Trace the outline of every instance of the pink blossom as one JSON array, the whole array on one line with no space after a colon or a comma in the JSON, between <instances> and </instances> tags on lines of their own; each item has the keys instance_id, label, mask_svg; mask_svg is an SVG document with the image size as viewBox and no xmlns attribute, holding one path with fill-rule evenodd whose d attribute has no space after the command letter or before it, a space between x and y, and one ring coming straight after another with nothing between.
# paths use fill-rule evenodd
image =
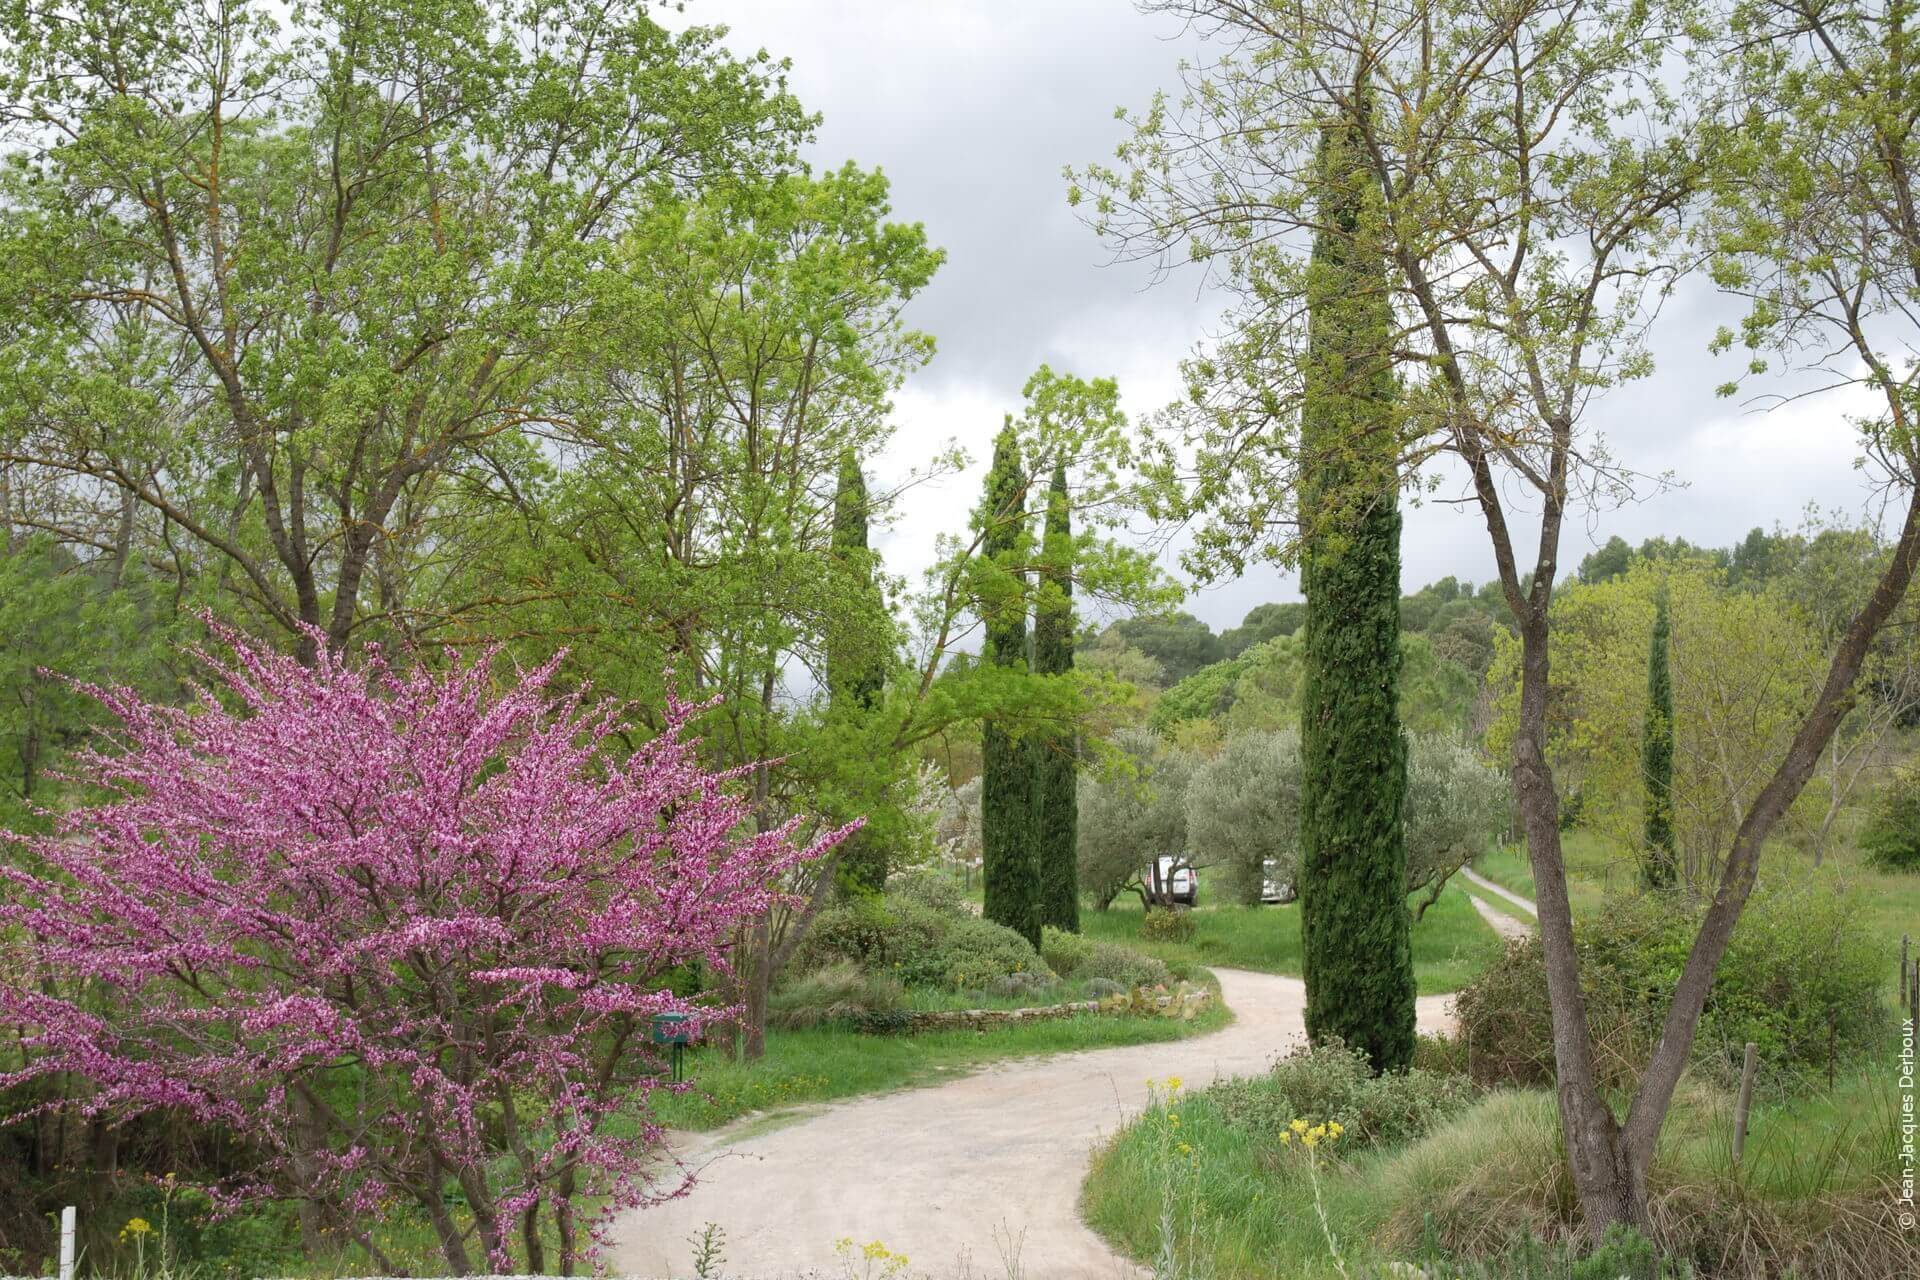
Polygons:
<instances>
[{"instance_id":1,"label":"pink blossom","mask_svg":"<svg viewBox=\"0 0 1920 1280\"><path fill-rule=\"evenodd\" d=\"M496 684L491 659L397 669L376 652L357 665L324 652L312 670L223 632L232 660L203 656L215 679L190 708L150 705L126 689L91 689L119 719L110 748L85 757L82 779L109 798L66 814L50 838L0 834L12 855L0 869L0 970L34 980L0 987L0 1023L18 1029L28 1060L0 1086L71 1071L96 1083L90 1110L178 1108L248 1139L263 1161L231 1194L309 1198L344 1223L397 1198L439 1213L447 1185L462 1186L491 1265L506 1270L519 1214L575 1196L603 1196L609 1212L683 1192L683 1173L657 1160L662 1135L648 1108L659 1065L647 1024L660 1012L709 1021L729 1011L671 995L665 972L692 963L724 975L739 927L777 905L782 874L845 838L843 829L800 843L798 819L759 834L731 773L703 769L687 727L699 708L670 700L665 731L623 758L612 751L618 713L550 692L554 663Z\"/></svg>"}]
</instances>

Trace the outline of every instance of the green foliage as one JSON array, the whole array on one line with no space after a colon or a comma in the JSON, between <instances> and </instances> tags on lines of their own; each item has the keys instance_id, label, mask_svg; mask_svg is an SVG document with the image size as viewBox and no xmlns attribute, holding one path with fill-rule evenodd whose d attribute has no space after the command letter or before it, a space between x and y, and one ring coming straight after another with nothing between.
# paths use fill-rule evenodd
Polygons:
<instances>
[{"instance_id":1,"label":"green foliage","mask_svg":"<svg viewBox=\"0 0 1920 1280\"><path fill-rule=\"evenodd\" d=\"M887 973L873 973L851 961L840 961L800 975L776 988L769 997L769 1024L775 1027L789 1030L813 1027L835 1022L856 1022L871 1015L888 1013L899 1009L904 1000L904 989L898 979Z\"/></svg>"},{"instance_id":2,"label":"green foliage","mask_svg":"<svg viewBox=\"0 0 1920 1280\"><path fill-rule=\"evenodd\" d=\"M1240 625L1221 633L1220 640L1224 660L1234 658L1252 646L1277 637L1293 635L1305 622L1305 606L1303 602L1263 603L1248 611Z\"/></svg>"},{"instance_id":3,"label":"green foliage","mask_svg":"<svg viewBox=\"0 0 1920 1280\"><path fill-rule=\"evenodd\" d=\"M1038 952L1021 935L993 922L961 912L946 911L906 895L854 896L822 911L797 953L795 964L802 973L817 973L847 962L869 973L897 981L908 988L981 989L1018 972L1043 975L1048 971Z\"/></svg>"},{"instance_id":4,"label":"green foliage","mask_svg":"<svg viewBox=\"0 0 1920 1280\"><path fill-rule=\"evenodd\" d=\"M1181 944L1190 942L1196 934L1196 926L1189 911L1163 907L1147 909L1143 914L1139 936L1147 942Z\"/></svg>"},{"instance_id":5,"label":"green foliage","mask_svg":"<svg viewBox=\"0 0 1920 1280\"><path fill-rule=\"evenodd\" d=\"M1887 1011L1882 1002L1887 956L1882 941L1857 927L1858 902L1848 894L1819 886L1761 883L1743 913L1717 975L1695 1047L1695 1060L1725 1079L1736 1073L1747 1041L1755 1042L1768 1077L1788 1084L1817 1077L1874 1050L1886 1033ZM1576 936L1599 1072L1611 1085L1630 1088L1660 1032L1668 998L1689 952L1705 908L1681 893L1659 892L1612 897L1599 914L1584 921ZM1539 942L1530 938L1511 945L1504 958L1461 994L1456 1010L1475 1078L1490 1083L1548 1083L1553 1077L1552 1030Z\"/></svg>"},{"instance_id":6,"label":"green foliage","mask_svg":"<svg viewBox=\"0 0 1920 1280\"><path fill-rule=\"evenodd\" d=\"M138 568L128 567L116 585L111 559L86 564L48 537L38 536L0 547L0 825L28 830L43 821L32 808L59 809L63 784L57 779L69 752L81 745L100 717L99 703L69 686L68 679L131 685L149 694L162 694L168 683L164 662L178 631L166 621L155 583Z\"/></svg>"},{"instance_id":7,"label":"green foliage","mask_svg":"<svg viewBox=\"0 0 1920 1280\"><path fill-rule=\"evenodd\" d=\"M885 613L885 605L872 581L874 560L868 548L869 505L865 480L855 451L848 447L841 456L833 507L832 552L846 572L856 600L869 613ZM881 698L888 674L888 656L847 643L848 630L837 627L827 638L827 680L833 713L840 716L870 716ZM836 868L842 889L876 894L885 886L889 868L888 847L884 833L861 830L845 841L836 853Z\"/></svg>"},{"instance_id":8,"label":"green foliage","mask_svg":"<svg viewBox=\"0 0 1920 1280\"><path fill-rule=\"evenodd\" d=\"M1126 644L1145 653L1160 664L1165 684L1175 685L1200 669L1221 660L1224 655L1221 639L1204 623L1184 611L1165 615L1151 615L1120 620L1107 630Z\"/></svg>"},{"instance_id":9,"label":"green foliage","mask_svg":"<svg viewBox=\"0 0 1920 1280\"><path fill-rule=\"evenodd\" d=\"M1455 736L1422 735L1411 738L1406 803L1404 811L1408 892L1427 890L1428 899L1438 896L1439 888L1462 866L1486 851L1497 835L1507 827L1512 803L1511 785L1504 771L1489 764L1479 751Z\"/></svg>"},{"instance_id":10,"label":"green foliage","mask_svg":"<svg viewBox=\"0 0 1920 1280\"><path fill-rule=\"evenodd\" d=\"M1088 983L1089 995L1099 995L1093 989L1093 984L1106 984L1111 990L1102 989L1106 995L1146 986L1164 985L1173 979L1166 962L1113 941L1092 939L1083 935L1048 929L1043 938L1042 954L1048 965L1059 975Z\"/></svg>"},{"instance_id":11,"label":"green foliage","mask_svg":"<svg viewBox=\"0 0 1920 1280\"><path fill-rule=\"evenodd\" d=\"M1189 847L1186 796L1194 765L1193 759L1148 730L1128 729L1118 734L1104 773L1082 779L1079 785L1078 854L1080 884L1100 909L1107 909L1121 893L1139 885L1143 874L1157 856L1182 853Z\"/></svg>"},{"instance_id":12,"label":"green foliage","mask_svg":"<svg viewBox=\"0 0 1920 1280\"><path fill-rule=\"evenodd\" d=\"M958 877L947 871L931 867L915 867L893 874L887 882L886 893L889 898L919 905L943 915L959 916L968 913L968 902L965 888Z\"/></svg>"},{"instance_id":13,"label":"green foliage","mask_svg":"<svg viewBox=\"0 0 1920 1280\"><path fill-rule=\"evenodd\" d=\"M1315 1040L1337 1038L1363 1051L1378 1071L1396 1071L1412 1061L1415 988L1405 893L1406 745L1399 718L1399 455L1391 349L1394 330L1380 220L1357 126L1344 118L1325 127L1317 167L1319 222L1308 279L1309 349L1301 414L1301 526L1308 529L1300 573L1307 606L1302 694L1300 908L1308 1034Z\"/></svg>"},{"instance_id":14,"label":"green foliage","mask_svg":"<svg viewBox=\"0 0 1920 1280\"><path fill-rule=\"evenodd\" d=\"M1015 737L1005 725L990 719L984 722L982 744L982 871L985 918L1015 930L1037 947L1040 939L1040 870L1037 860L1035 820L1035 785L1032 743ZM1001 591L982 601L986 662L1002 670L1023 669L1027 662L1027 609L1026 574L1020 566L1027 538L1024 482L1019 440L1010 422L997 438L982 511L984 556L999 568Z\"/></svg>"},{"instance_id":15,"label":"green foliage","mask_svg":"<svg viewBox=\"0 0 1920 1280\"><path fill-rule=\"evenodd\" d=\"M1218 720L1228 734L1299 728L1305 654L1305 635L1295 634L1261 642L1231 658L1202 669L1162 694L1149 713L1148 724L1159 732L1172 733L1180 722L1198 719ZM1400 635L1401 669L1399 713L1408 732L1465 734L1470 726L1479 689L1479 676L1467 663L1478 663L1482 670L1492 661L1495 643L1492 625L1476 612L1461 629L1466 635L1444 633L1436 638L1417 633Z\"/></svg>"},{"instance_id":16,"label":"green foliage","mask_svg":"<svg viewBox=\"0 0 1920 1280\"><path fill-rule=\"evenodd\" d=\"M1673 826L1674 701L1670 669L1670 627L1667 595L1656 596L1654 620L1650 637L1648 671L1648 703L1643 727L1642 772L1645 797L1643 876L1649 887L1671 887L1677 879Z\"/></svg>"},{"instance_id":17,"label":"green foliage","mask_svg":"<svg viewBox=\"0 0 1920 1280\"><path fill-rule=\"evenodd\" d=\"M1901 872L1920 872L1920 769L1911 765L1898 771L1885 782L1875 798L1870 816L1857 842L1871 864L1883 870Z\"/></svg>"},{"instance_id":18,"label":"green foliage","mask_svg":"<svg viewBox=\"0 0 1920 1280\"><path fill-rule=\"evenodd\" d=\"M1549 757L1559 778L1578 781L1581 823L1629 848L1640 849L1647 835L1649 781L1646 732L1653 659L1648 643L1662 598L1666 598L1671 625L1668 668L1672 705L1665 722L1674 742L1668 807L1681 878L1696 885L1711 877L1741 820L1788 746L1825 672L1824 645L1813 619L1794 599L1773 588L1763 592L1729 590L1722 571L1694 558L1637 558L1625 575L1595 585L1571 584L1553 596L1547 724ZM1501 636L1501 650L1488 681L1496 699L1487 748L1497 759L1509 751L1518 710L1518 643ZM1845 774L1825 758L1793 816L1804 825L1823 801L1844 795Z\"/></svg>"},{"instance_id":19,"label":"green foliage","mask_svg":"<svg viewBox=\"0 0 1920 1280\"><path fill-rule=\"evenodd\" d=\"M1277 1145L1279 1136L1295 1118L1314 1125L1333 1121L1342 1125L1341 1149L1404 1145L1472 1104L1477 1092L1466 1078L1418 1069L1378 1076L1371 1068L1367 1055L1332 1038L1315 1045L1299 1047L1281 1059L1265 1074L1214 1085L1203 1094L1227 1123Z\"/></svg>"},{"instance_id":20,"label":"green foliage","mask_svg":"<svg viewBox=\"0 0 1920 1280\"><path fill-rule=\"evenodd\" d=\"M11 161L0 176L0 311L10 319L0 366L1 441L32 483L107 496L79 517L78 541L107 542L127 509L139 547L179 569L181 585L310 651L301 623L319 627L334 645L364 638L366 598L375 596L388 634L498 594L500 506L521 534L524 499L540 491L552 465L526 428L535 419L545 435L580 417L578 382L634 324L627 285L647 272L619 259L628 232L691 188L792 171L812 121L786 91L782 64L729 55L713 27L665 28L646 7L630 5L209 6L130 0L71 22L37 9L8 9L0 20L0 74L28 127L6 126Z\"/></svg>"},{"instance_id":21,"label":"green foliage","mask_svg":"<svg viewBox=\"0 0 1920 1280\"><path fill-rule=\"evenodd\" d=\"M1270 862L1274 881L1297 886L1301 768L1298 731L1291 730L1274 733L1246 733L1231 739L1217 756L1197 766L1187 792L1187 824L1190 854L1197 865L1213 871L1210 883L1218 886L1219 900L1250 906L1261 901Z\"/></svg>"},{"instance_id":22,"label":"green foliage","mask_svg":"<svg viewBox=\"0 0 1920 1280\"><path fill-rule=\"evenodd\" d=\"M1018 974L1047 975L1046 967L1037 950L1022 934L989 920L968 916L953 922L933 959L943 984L954 991L984 989L999 981ZM910 974L911 965L901 969L903 976Z\"/></svg>"},{"instance_id":23,"label":"green foliage","mask_svg":"<svg viewBox=\"0 0 1920 1280\"><path fill-rule=\"evenodd\" d=\"M1040 952L1048 967L1063 978L1076 977L1081 965L1087 960L1096 944L1093 940L1075 932L1069 932L1047 925L1043 930Z\"/></svg>"},{"instance_id":24,"label":"green foliage","mask_svg":"<svg viewBox=\"0 0 1920 1280\"><path fill-rule=\"evenodd\" d=\"M1088 983L1110 982L1127 991L1170 984L1180 977L1166 961L1126 946L1097 940L1092 950L1077 971L1077 976Z\"/></svg>"},{"instance_id":25,"label":"green foliage","mask_svg":"<svg viewBox=\"0 0 1920 1280\"><path fill-rule=\"evenodd\" d=\"M1038 735L1034 742L1034 819L1039 882L1038 914L1042 925L1071 930L1078 929L1079 893L1077 857L1077 821L1078 733L1072 728ZM1074 616L1071 593L1073 572L1071 518L1064 462L1056 462L1050 484L1038 598L1035 611L1034 667L1037 674L1061 676L1074 668Z\"/></svg>"}]
</instances>

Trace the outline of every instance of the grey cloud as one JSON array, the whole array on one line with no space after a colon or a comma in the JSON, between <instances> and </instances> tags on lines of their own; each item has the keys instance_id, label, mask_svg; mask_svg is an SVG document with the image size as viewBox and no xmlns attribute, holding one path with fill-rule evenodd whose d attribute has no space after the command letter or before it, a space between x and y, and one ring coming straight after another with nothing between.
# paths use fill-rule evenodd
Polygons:
<instances>
[{"instance_id":1,"label":"grey cloud","mask_svg":"<svg viewBox=\"0 0 1920 1280\"><path fill-rule=\"evenodd\" d=\"M1108 265L1106 250L1065 205L1061 168L1108 156L1123 134L1112 109L1144 104L1156 88L1173 88L1188 37L1120 0L695 0L685 20L730 25L733 48L792 57L795 93L825 117L812 158L819 164L878 166L892 179L896 217L923 222L950 261L910 312L910 322L936 336L941 353L900 398L901 435L881 466L900 475L952 435L980 459L1002 412L1016 408L1024 377L1040 362L1120 379L1131 412L1149 411L1177 392L1177 362L1203 334L1221 304L1186 273L1154 286L1144 264ZM1613 392L1588 417L1621 460L1646 473L1674 471L1687 487L1648 492L1642 502L1577 517L1562 543L1562 574L1614 532L1633 541L1662 532L1710 544L1729 544L1752 526L1795 522L1808 501L1859 513L1867 508L1870 486L1853 467L1857 446L1839 399L1810 399L1773 413L1752 412L1712 394L1740 362L1706 354L1713 328L1738 318L1738 306L1695 284L1671 299L1651 336L1659 364L1654 377ZM1403 580L1409 588L1450 573L1480 582L1494 573L1484 528L1474 508L1433 501L1407 511ZM961 527L978 491L977 469L920 493L879 545L894 570L915 575L930 560L934 532ZM1196 593L1188 608L1215 626L1230 625L1263 600L1298 598L1292 577L1266 568ZM1436 497L1464 495L1456 475ZM1776 380L1768 388L1795 390L1805 381Z\"/></svg>"}]
</instances>

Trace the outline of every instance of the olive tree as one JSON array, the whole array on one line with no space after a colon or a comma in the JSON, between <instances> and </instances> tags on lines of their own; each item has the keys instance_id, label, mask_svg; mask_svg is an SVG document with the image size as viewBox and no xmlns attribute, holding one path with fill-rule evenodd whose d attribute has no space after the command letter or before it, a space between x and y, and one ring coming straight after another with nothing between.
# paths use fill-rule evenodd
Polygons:
<instances>
[{"instance_id":1,"label":"olive tree","mask_svg":"<svg viewBox=\"0 0 1920 1280\"><path fill-rule=\"evenodd\" d=\"M1284 884L1283 896L1291 902L1298 884L1302 764L1297 730L1243 734L1229 740L1221 753L1197 767L1186 794L1186 819L1189 844L1195 864L1214 869L1230 899L1248 905L1261 902L1268 878Z\"/></svg>"},{"instance_id":2,"label":"olive tree","mask_svg":"<svg viewBox=\"0 0 1920 1280\"><path fill-rule=\"evenodd\" d=\"M1194 758L1144 729L1127 729L1118 734L1105 770L1082 780L1078 793L1077 843L1080 886L1105 911L1122 892L1133 891L1148 905L1152 894L1144 874L1158 857L1171 856L1178 865L1190 865L1186 796L1194 774Z\"/></svg>"},{"instance_id":3,"label":"olive tree","mask_svg":"<svg viewBox=\"0 0 1920 1280\"><path fill-rule=\"evenodd\" d=\"M1243 734L1230 740L1218 756L1197 766L1187 792L1187 833L1195 864L1213 869L1234 899L1249 904L1261 901L1266 881L1277 882L1288 900L1299 876L1299 799L1302 777L1298 734L1292 731ZM1437 898L1451 876L1481 852L1508 824L1511 805L1506 777L1464 740L1450 735L1416 735L1409 738L1405 829L1408 894L1424 892L1412 910L1416 921Z\"/></svg>"}]
</instances>

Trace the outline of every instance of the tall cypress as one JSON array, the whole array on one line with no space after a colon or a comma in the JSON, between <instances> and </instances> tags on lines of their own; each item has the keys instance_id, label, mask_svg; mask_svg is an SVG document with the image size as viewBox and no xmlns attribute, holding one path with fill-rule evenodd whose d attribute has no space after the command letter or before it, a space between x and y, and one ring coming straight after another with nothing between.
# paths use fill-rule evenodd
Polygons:
<instances>
[{"instance_id":1,"label":"tall cypress","mask_svg":"<svg viewBox=\"0 0 1920 1280\"><path fill-rule=\"evenodd\" d=\"M832 553L854 577L855 589L865 595L874 594L868 532L869 511L866 484L857 458L851 449L844 451L839 466L833 512ZM830 700L836 715L862 715L877 706L887 677L883 661L868 650L864 638L835 632L830 636L827 655L827 681ZM881 893L889 870L886 847L872 832L863 830L851 837L838 849L837 876L841 890L857 893Z\"/></svg>"},{"instance_id":2,"label":"tall cypress","mask_svg":"<svg viewBox=\"0 0 1920 1280\"><path fill-rule=\"evenodd\" d=\"M1018 931L1037 947L1040 941L1039 876L1034 827L1034 776L1030 743L1012 737L1000 722L989 717L982 727L982 850L985 917ZM985 623L985 661L1005 667L1025 668L1028 657L1024 571L1016 566L1026 551L1025 485L1016 435L1010 422L996 440L993 462L986 481L982 554L994 568L981 604Z\"/></svg>"},{"instance_id":3,"label":"tall cypress","mask_svg":"<svg viewBox=\"0 0 1920 1280\"><path fill-rule=\"evenodd\" d=\"M1034 742L1035 793L1040 924L1072 932L1079 931L1077 857L1077 734L1070 730L1041 734ZM1074 663L1074 613L1071 594L1073 548L1065 466L1056 461L1050 485L1041 570L1043 581L1035 612L1034 669L1040 675L1059 675L1072 671Z\"/></svg>"},{"instance_id":4,"label":"tall cypress","mask_svg":"<svg viewBox=\"0 0 1920 1280\"><path fill-rule=\"evenodd\" d=\"M1300 893L1307 1031L1313 1040L1335 1037L1366 1052L1376 1072L1398 1069L1411 1063L1415 1033L1415 990L1411 959L1404 828L1406 746L1398 716L1400 580L1396 387L1390 354L1393 326L1378 200L1369 183L1356 127L1350 119L1326 127L1319 152L1319 222L1307 278L1309 334L1301 419L1302 583L1306 598L1302 720L1301 878Z\"/></svg>"},{"instance_id":5,"label":"tall cypress","mask_svg":"<svg viewBox=\"0 0 1920 1280\"><path fill-rule=\"evenodd\" d=\"M1674 713L1670 663L1670 619L1667 595L1664 589L1656 597L1655 614L1650 641L1648 671L1648 707L1643 728L1643 769L1645 800L1643 879L1650 888L1672 887L1677 881L1672 798L1674 745Z\"/></svg>"}]
</instances>

